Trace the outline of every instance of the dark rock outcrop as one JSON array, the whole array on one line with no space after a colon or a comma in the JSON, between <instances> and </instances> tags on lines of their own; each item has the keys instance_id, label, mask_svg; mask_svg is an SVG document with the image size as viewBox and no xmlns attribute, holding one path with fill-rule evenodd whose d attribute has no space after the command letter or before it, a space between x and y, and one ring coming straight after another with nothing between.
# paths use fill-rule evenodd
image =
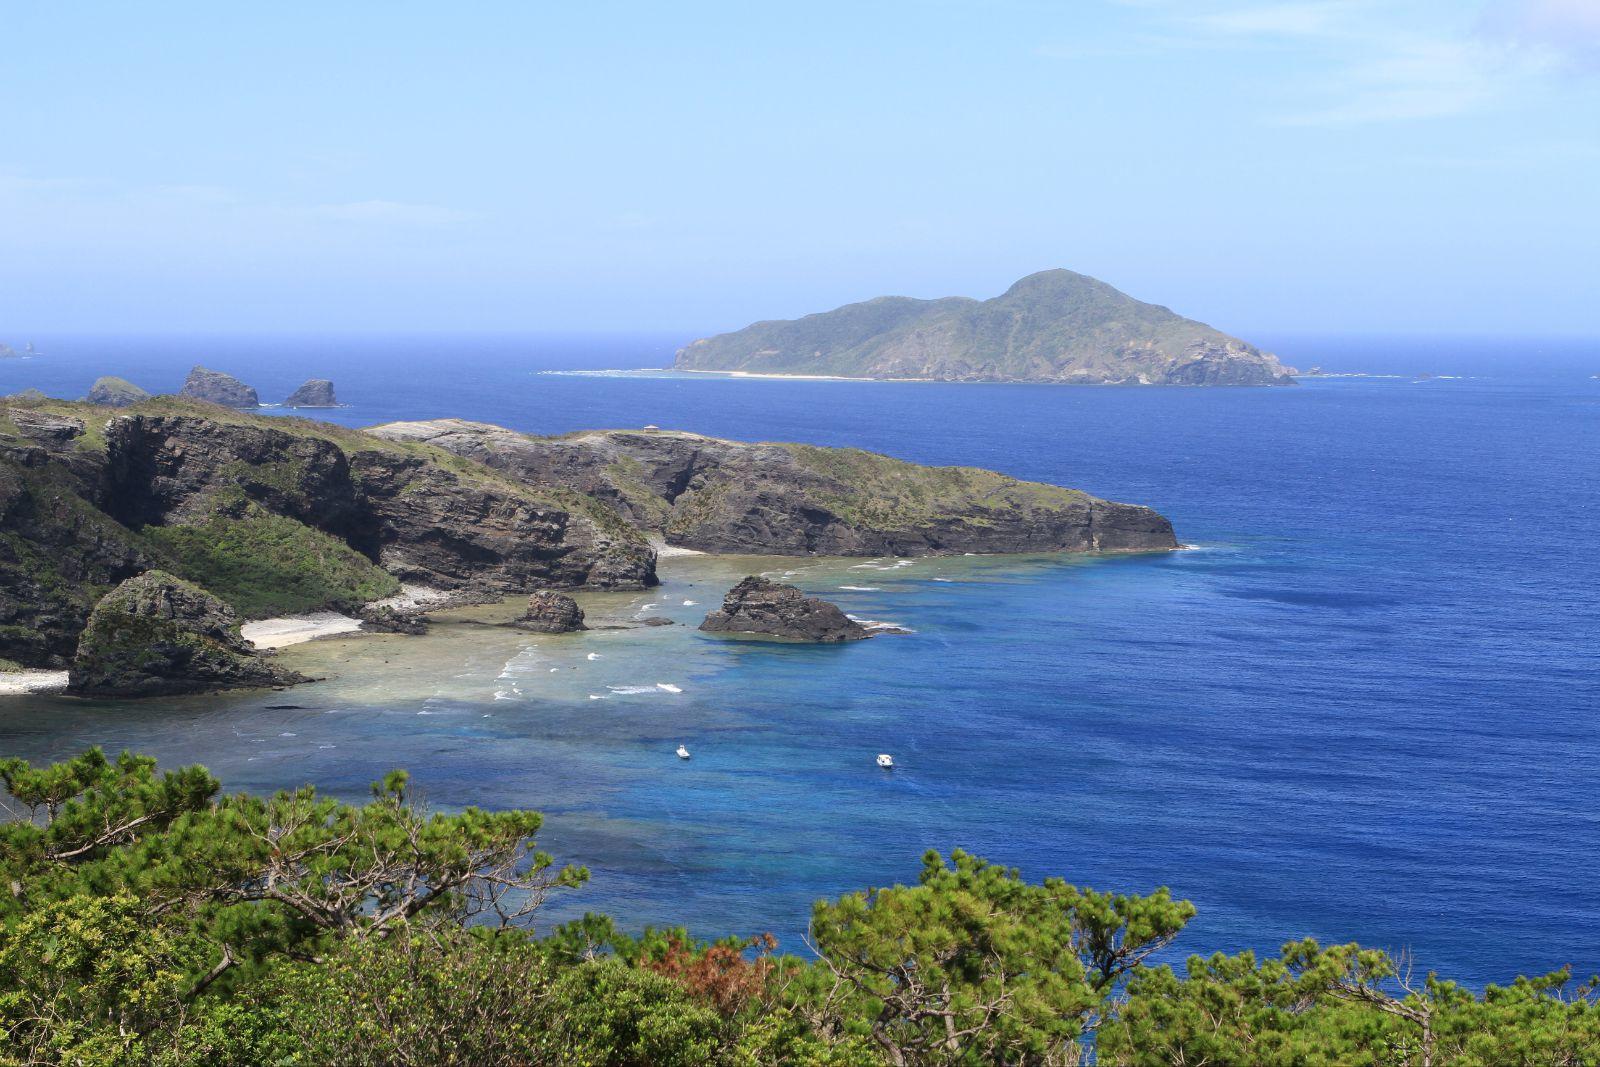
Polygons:
<instances>
[{"instance_id":1,"label":"dark rock outcrop","mask_svg":"<svg viewBox=\"0 0 1600 1067\"><path fill-rule=\"evenodd\" d=\"M428 620L422 614L413 612L403 612L389 605L367 605L358 614L364 630L379 633L389 633L419 636L427 633L429 627Z\"/></svg>"},{"instance_id":2,"label":"dark rock outcrop","mask_svg":"<svg viewBox=\"0 0 1600 1067\"><path fill-rule=\"evenodd\" d=\"M126 407L150 398L151 394L142 388L120 377L103 376L95 380L84 401L91 404L114 407Z\"/></svg>"},{"instance_id":3,"label":"dark rock outcrop","mask_svg":"<svg viewBox=\"0 0 1600 1067\"><path fill-rule=\"evenodd\" d=\"M284 402L284 406L292 408L334 408L340 406L335 397L333 383L326 379L310 379L294 391Z\"/></svg>"},{"instance_id":4,"label":"dark rock outcrop","mask_svg":"<svg viewBox=\"0 0 1600 1067\"><path fill-rule=\"evenodd\" d=\"M70 669L69 691L83 695L109 697L146 697L234 688L287 685L306 680L302 676L277 666L255 650L240 636L238 617L224 602L164 571L154 570L125 581L99 601L89 619Z\"/></svg>"},{"instance_id":5,"label":"dark rock outcrop","mask_svg":"<svg viewBox=\"0 0 1600 1067\"><path fill-rule=\"evenodd\" d=\"M77 492L77 480L68 465L51 460L43 449L28 449L0 459L0 656L30 666L65 667L96 601L108 587L153 565L153 560L136 535L96 509Z\"/></svg>"},{"instance_id":6,"label":"dark rock outcrop","mask_svg":"<svg viewBox=\"0 0 1600 1067\"><path fill-rule=\"evenodd\" d=\"M835 605L823 600L807 596L796 587L777 583L758 576L751 576L744 579L727 594L722 607L707 614L699 629L706 632L742 634L814 643L837 643L863 639L871 635L862 625L850 619Z\"/></svg>"},{"instance_id":7,"label":"dark rock outcrop","mask_svg":"<svg viewBox=\"0 0 1600 1067\"><path fill-rule=\"evenodd\" d=\"M526 612L513 624L519 628L547 634L559 634L585 630L584 614L573 598L562 593L541 591L530 595Z\"/></svg>"},{"instance_id":8,"label":"dark rock outcrop","mask_svg":"<svg viewBox=\"0 0 1600 1067\"><path fill-rule=\"evenodd\" d=\"M480 462L526 484L573 490L609 505L628 523L650 531L670 544L709 552L854 556L1029 552L1129 552L1169 550L1178 546L1170 522L1150 508L1102 500L1076 490L1022 481L978 468L928 468L860 450L771 443L749 444L672 431L591 431L556 437L533 437L498 427L456 419L382 425L369 432L387 439L428 443Z\"/></svg>"},{"instance_id":9,"label":"dark rock outcrop","mask_svg":"<svg viewBox=\"0 0 1600 1067\"><path fill-rule=\"evenodd\" d=\"M256 390L228 374L208 369L198 365L191 370L179 395L191 399L199 400L239 409L252 409L259 406L259 399Z\"/></svg>"}]
</instances>

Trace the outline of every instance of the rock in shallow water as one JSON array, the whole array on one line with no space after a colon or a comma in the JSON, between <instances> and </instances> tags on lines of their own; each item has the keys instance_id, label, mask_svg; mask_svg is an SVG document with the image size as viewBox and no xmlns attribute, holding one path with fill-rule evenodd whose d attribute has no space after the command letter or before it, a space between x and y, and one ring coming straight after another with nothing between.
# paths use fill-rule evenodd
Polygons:
<instances>
[{"instance_id":1,"label":"rock in shallow water","mask_svg":"<svg viewBox=\"0 0 1600 1067\"><path fill-rule=\"evenodd\" d=\"M428 631L428 620L419 613L400 611L390 605L369 605L362 608L358 614L364 630L379 633L390 633L410 635L425 635Z\"/></svg>"},{"instance_id":2,"label":"rock in shallow water","mask_svg":"<svg viewBox=\"0 0 1600 1067\"><path fill-rule=\"evenodd\" d=\"M272 664L240 637L238 616L228 605L200 588L163 571L152 570L126 580L100 600L90 616L70 670L69 691L83 695L109 697L146 697L246 687L276 686L306 681L305 677Z\"/></svg>"},{"instance_id":3,"label":"rock in shallow water","mask_svg":"<svg viewBox=\"0 0 1600 1067\"><path fill-rule=\"evenodd\" d=\"M572 597L558 592L540 591L530 595L527 611L514 625L520 628L542 633L556 634L585 630L584 614Z\"/></svg>"},{"instance_id":4,"label":"rock in shallow water","mask_svg":"<svg viewBox=\"0 0 1600 1067\"><path fill-rule=\"evenodd\" d=\"M849 618L837 606L818 598L809 597L796 587L777 583L758 576L745 578L726 595L722 608L709 613L698 629L706 632L744 634L815 643L836 643L863 639L872 635L865 627Z\"/></svg>"}]
</instances>

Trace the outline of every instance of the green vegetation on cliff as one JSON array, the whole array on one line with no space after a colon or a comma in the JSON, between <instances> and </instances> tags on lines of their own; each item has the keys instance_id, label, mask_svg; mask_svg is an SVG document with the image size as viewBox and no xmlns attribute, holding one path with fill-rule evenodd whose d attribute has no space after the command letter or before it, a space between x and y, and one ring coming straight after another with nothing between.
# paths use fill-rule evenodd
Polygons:
<instances>
[{"instance_id":1,"label":"green vegetation on cliff","mask_svg":"<svg viewBox=\"0 0 1600 1067\"><path fill-rule=\"evenodd\" d=\"M237 517L218 513L201 523L147 528L146 538L165 552L177 573L230 603L245 618L259 618L324 609L351 612L370 601L394 595L400 590L400 582L343 542L295 520L246 503Z\"/></svg>"},{"instance_id":2,"label":"green vegetation on cliff","mask_svg":"<svg viewBox=\"0 0 1600 1067\"><path fill-rule=\"evenodd\" d=\"M93 751L53 767L0 759L11 820L0 827L0 994L0 1062L21 1064L306 1065L874 1065L1393 1065L1589 1065L1600 1061L1600 1005L1595 984L1576 985L1567 970L1474 992L1361 946L1290 942L1276 959L1214 955L1173 970L1165 961L1196 908L1160 889L1146 895L1097 892L1052 877L1038 884L968 854L926 855L919 880L816 903L805 956L779 955L768 936L703 943L672 927L627 937L601 915L535 933L531 924L547 894L581 888L588 872L560 867L534 844L543 819L532 811L429 813L411 804L405 774L390 774L360 807L325 799L309 787L268 797L225 795L203 767L158 773L153 759Z\"/></svg>"},{"instance_id":3,"label":"green vegetation on cliff","mask_svg":"<svg viewBox=\"0 0 1600 1067\"><path fill-rule=\"evenodd\" d=\"M995 514L1018 516L1039 509L1087 508L1093 499L1081 491L1040 483L1026 482L995 472L973 467L928 467L860 449L781 444L803 468L828 479L836 488L814 493L816 500L849 521L888 528L905 528L960 517L966 523L980 525L990 522Z\"/></svg>"}]
</instances>

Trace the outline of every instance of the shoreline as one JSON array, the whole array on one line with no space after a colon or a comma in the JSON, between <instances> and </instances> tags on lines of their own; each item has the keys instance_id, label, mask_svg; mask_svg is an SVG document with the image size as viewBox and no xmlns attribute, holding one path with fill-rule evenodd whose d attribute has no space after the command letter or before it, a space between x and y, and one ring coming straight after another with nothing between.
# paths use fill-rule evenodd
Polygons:
<instances>
[{"instance_id":1,"label":"shoreline","mask_svg":"<svg viewBox=\"0 0 1600 1067\"><path fill-rule=\"evenodd\" d=\"M1215 384L1196 384L1126 380L1004 379L975 379L908 377L868 377L816 374L802 374L674 367L661 368L662 372L709 375L727 378L805 381L830 381L864 383L921 383L926 384L1078 386L1104 388L1162 388L1185 389L1212 388L1268 388L1283 385L1283 381ZM1338 375L1327 374L1316 377L1378 377L1374 375ZM1292 385L1305 375L1291 373ZM1386 377L1406 377L1400 375Z\"/></svg>"},{"instance_id":2,"label":"shoreline","mask_svg":"<svg viewBox=\"0 0 1600 1067\"><path fill-rule=\"evenodd\" d=\"M920 378L887 378L816 374L801 374L770 372L730 371L695 368L668 367L663 370L680 373L703 374L737 378L789 380L864 382L912 382L935 383L946 379ZM1009 384L997 381L988 383L976 382L969 384Z\"/></svg>"}]
</instances>

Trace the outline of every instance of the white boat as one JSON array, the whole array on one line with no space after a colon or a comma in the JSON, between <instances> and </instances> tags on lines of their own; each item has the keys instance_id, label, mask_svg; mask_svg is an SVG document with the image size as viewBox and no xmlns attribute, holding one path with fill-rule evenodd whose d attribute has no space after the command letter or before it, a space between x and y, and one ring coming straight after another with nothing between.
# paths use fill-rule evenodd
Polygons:
<instances>
[{"instance_id":1,"label":"white boat","mask_svg":"<svg viewBox=\"0 0 1600 1067\"><path fill-rule=\"evenodd\" d=\"M889 769L894 767L894 762L893 757L889 754L878 754L876 757L876 765L881 768Z\"/></svg>"},{"instance_id":2,"label":"white boat","mask_svg":"<svg viewBox=\"0 0 1600 1067\"><path fill-rule=\"evenodd\" d=\"M687 760L691 758L691 754L687 748L681 743L676 750L676 754L678 758Z\"/></svg>"}]
</instances>

